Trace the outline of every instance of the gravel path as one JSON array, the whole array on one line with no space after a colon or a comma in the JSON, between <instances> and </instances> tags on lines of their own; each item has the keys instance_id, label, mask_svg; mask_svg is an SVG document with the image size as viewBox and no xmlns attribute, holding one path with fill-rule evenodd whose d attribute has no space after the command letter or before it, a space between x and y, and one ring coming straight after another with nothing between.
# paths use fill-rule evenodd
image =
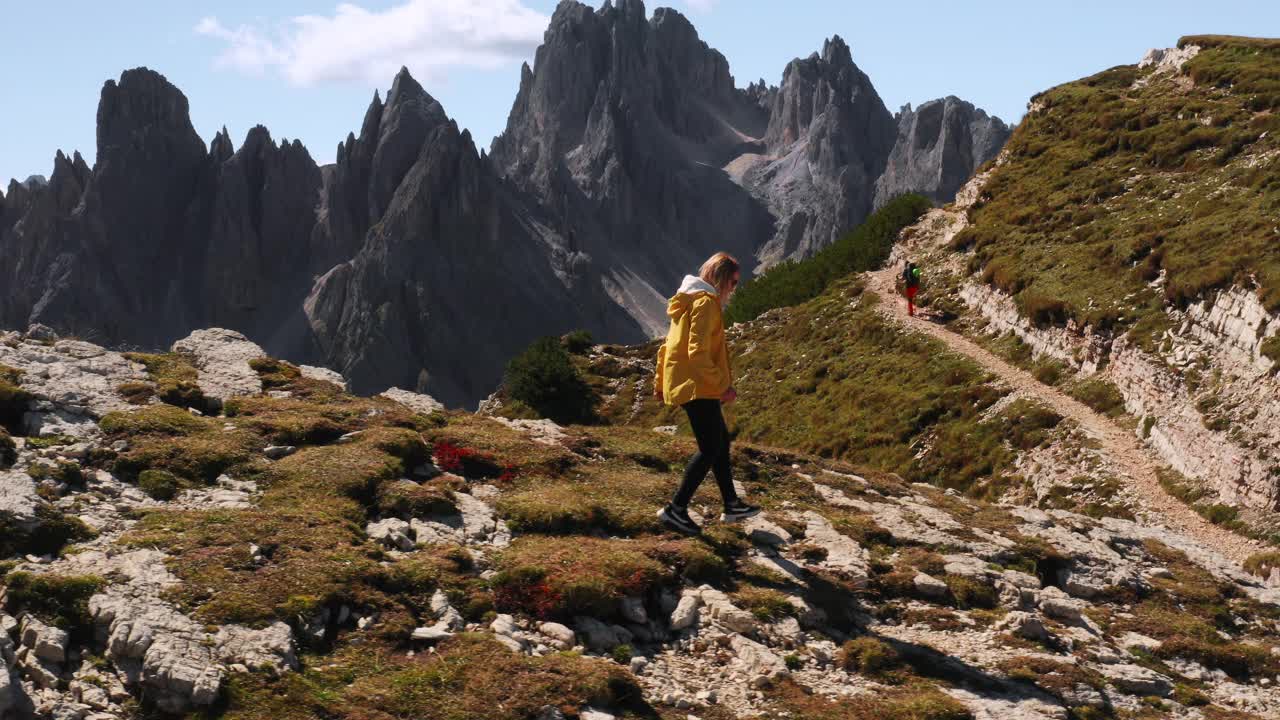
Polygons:
<instances>
[{"instance_id":1,"label":"gravel path","mask_svg":"<svg viewBox=\"0 0 1280 720\"><path fill-rule=\"evenodd\" d=\"M1194 538L1237 563L1242 563L1248 556L1264 549L1261 544L1208 522L1188 506L1171 495L1160 484L1154 471L1159 461L1132 434L1077 400L1057 389L1039 382L1028 372L1012 365L966 338L930 321L922 314L911 317L894 284L898 271L895 265L867 274L869 288L883 299L877 306L878 312L914 331L924 333L938 340L951 350L970 358L1008 384L1016 393L1036 399L1057 413L1075 422L1089 435L1101 443L1103 449L1123 471L1121 480L1130 484L1140 499L1144 509L1156 515L1169 527Z\"/></svg>"}]
</instances>

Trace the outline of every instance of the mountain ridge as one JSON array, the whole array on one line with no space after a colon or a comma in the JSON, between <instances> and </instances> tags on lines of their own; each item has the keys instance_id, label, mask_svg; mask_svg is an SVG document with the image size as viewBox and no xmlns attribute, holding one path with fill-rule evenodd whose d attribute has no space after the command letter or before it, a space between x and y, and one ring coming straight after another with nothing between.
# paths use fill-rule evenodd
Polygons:
<instances>
[{"instance_id":1,"label":"mountain ridge","mask_svg":"<svg viewBox=\"0 0 1280 720\"><path fill-rule=\"evenodd\" d=\"M438 317L459 317L469 288L493 287L500 302L520 309L554 297L541 315L514 310L508 319L448 331L464 339L456 344L429 342L422 288L373 287L406 266L427 267L405 244L372 248L395 213L432 213L429 196L397 205L406 177L450 118L404 68L385 97L375 92L359 129L339 143L334 164L317 165L300 142L276 143L262 126L250 129L238 150L224 128L205 146L190 125L186 96L157 72L136 68L104 84L98 115L98 161L92 169L77 155L58 159L48 184L12 182L0 201L0 252L20 260L1 270L0 324L22 328L36 322L113 344L161 348L195 328L220 324L245 332L276 355L340 368L365 392L396 385L432 392L454 406L484 398L500 378L502 361L538 335L580 326L605 339L636 342L665 328L664 299L681 274L715 250L727 249L742 259L747 272L787 257L810 255L863 218L874 204L875 184L894 140L893 121L838 35L824 44L823 55L790 63L781 88L736 86L724 56L706 44L686 17L666 7L647 17L643 2L632 0L595 8L569 1L557 7L534 67L524 67L506 130L485 154L463 133L445 133L479 159L472 173L493 191L459 197L447 232L513 232L524 259L457 276L437 275L430 293ZM332 336L333 327L357 328L354 318L398 317L396 328L372 328L364 337L412 337L366 351ZM467 266L465 243L443 242L444 265ZM342 269L362 255L383 268L353 275ZM826 61L801 83L799 67ZM500 357L469 363L465 356L493 352Z\"/></svg>"}]
</instances>

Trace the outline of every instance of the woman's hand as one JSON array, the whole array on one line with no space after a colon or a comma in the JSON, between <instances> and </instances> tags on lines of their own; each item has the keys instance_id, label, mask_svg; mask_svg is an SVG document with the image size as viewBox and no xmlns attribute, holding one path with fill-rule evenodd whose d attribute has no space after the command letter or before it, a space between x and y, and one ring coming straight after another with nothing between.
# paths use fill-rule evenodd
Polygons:
<instances>
[{"instance_id":1,"label":"woman's hand","mask_svg":"<svg viewBox=\"0 0 1280 720\"><path fill-rule=\"evenodd\" d=\"M723 393L721 397L721 402L724 404L732 404L736 399L737 395L736 390L732 387L731 387Z\"/></svg>"}]
</instances>

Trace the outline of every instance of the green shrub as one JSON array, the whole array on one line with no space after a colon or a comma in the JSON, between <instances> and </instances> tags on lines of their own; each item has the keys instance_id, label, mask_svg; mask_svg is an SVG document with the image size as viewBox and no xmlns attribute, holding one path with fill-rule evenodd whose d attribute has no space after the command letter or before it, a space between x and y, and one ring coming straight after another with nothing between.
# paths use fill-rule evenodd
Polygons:
<instances>
[{"instance_id":1,"label":"green shrub","mask_svg":"<svg viewBox=\"0 0 1280 720\"><path fill-rule=\"evenodd\" d=\"M1109 417L1117 417L1124 413L1124 398L1113 384L1095 375L1077 382L1068 388L1068 394L1098 412Z\"/></svg>"},{"instance_id":2,"label":"green shrub","mask_svg":"<svg viewBox=\"0 0 1280 720\"><path fill-rule=\"evenodd\" d=\"M590 332L585 330L576 330L564 336L564 346L570 354L580 355L584 354L594 346L594 341Z\"/></svg>"},{"instance_id":3,"label":"green shrub","mask_svg":"<svg viewBox=\"0 0 1280 720\"><path fill-rule=\"evenodd\" d=\"M1262 343L1260 350L1261 354L1269 359L1273 362L1272 371L1274 373L1280 370L1280 335L1273 335Z\"/></svg>"},{"instance_id":4,"label":"green shrub","mask_svg":"<svg viewBox=\"0 0 1280 720\"><path fill-rule=\"evenodd\" d=\"M30 612L42 620L64 629L69 630L91 626L92 620L87 601L106 583L101 577L88 575L66 576L15 571L7 574L4 580L12 610Z\"/></svg>"},{"instance_id":5,"label":"green shrub","mask_svg":"<svg viewBox=\"0 0 1280 720\"><path fill-rule=\"evenodd\" d=\"M171 473L164 470L143 470L138 477L138 487L146 494L156 500L167 501L174 498L181 486L179 479Z\"/></svg>"},{"instance_id":6,"label":"green shrub","mask_svg":"<svg viewBox=\"0 0 1280 720\"><path fill-rule=\"evenodd\" d=\"M1245 560L1243 566L1246 571L1265 578L1270 575L1271 571L1276 568L1280 568L1280 551L1263 551L1265 552L1255 553Z\"/></svg>"},{"instance_id":7,"label":"green shrub","mask_svg":"<svg viewBox=\"0 0 1280 720\"><path fill-rule=\"evenodd\" d=\"M1218 503L1214 503L1203 507L1201 513L1206 519L1215 524L1225 524L1235 520L1238 515L1238 509L1232 506Z\"/></svg>"},{"instance_id":8,"label":"green shrub","mask_svg":"<svg viewBox=\"0 0 1280 720\"><path fill-rule=\"evenodd\" d=\"M884 674L901 666L902 662L897 652L882 640L867 636L863 636L846 642L840 649L837 660L845 670L873 676Z\"/></svg>"},{"instance_id":9,"label":"green shrub","mask_svg":"<svg viewBox=\"0 0 1280 720\"><path fill-rule=\"evenodd\" d=\"M17 460L17 455L16 444L7 431L2 427L0 427L0 470L10 466Z\"/></svg>"},{"instance_id":10,"label":"green shrub","mask_svg":"<svg viewBox=\"0 0 1280 720\"><path fill-rule=\"evenodd\" d=\"M0 427L12 432L18 432L21 428L22 419L28 407L31 397L29 393L17 386L16 382L0 379Z\"/></svg>"},{"instance_id":11,"label":"green shrub","mask_svg":"<svg viewBox=\"0 0 1280 720\"><path fill-rule=\"evenodd\" d=\"M117 386L116 390L128 403L136 405L146 405L155 395L155 387L152 383L146 382L127 382Z\"/></svg>"},{"instance_id":12,"label":"green shrub","mask_svg":"<svg viewBox=\"0 0 1280 720\"><path fill-rule=\"evenodd\" d=\"M48 479L56 482L74 486L82 486L84 481L82 470L78 463L66 461L59 461L55 464L36 463L29 466L27 472L37 482Z\"/></svg>"},{"instance_id":13,"label":"green shrub","mask_svg":"<svg viewBox=\"0 0 1280 720\"><path fill-rule=\"evenodd\" d=\"M36 507L37 523L33 528L20 525L0 515L0 557L20 556L30 554L41 556L57 554L69 543L91 539L96 533L76 517L64 514L50 505L42 504Z\"/></svg>"},{"instance_id":14,"label":"green shrub","mask_svg":"<svg viewBox=\"0 0 1280 720\"><path fill-rule=\"evenodd\" d=\"M249 362L250 367L258 374L263 383L264 388L270 389L284 387L290 385L302 375L300 369L288 362L268 357L253 358Z\"/></svg>"},{"instance_id":15,"label":"green shrub","mask_svg":"<svg viewBox=\"0 0 1280 720\"><path fill-rule=\"evenodd\" d=\"M560 341L554 337L545 337L538 340L508 363L504 380L504 388L509 396L524 403L559 424L586 423L593 419L595 398L590 386L583 380Z\"/></svg>"},{"instance_id":16,"label":"green shrub","mask_svg":"<svg viewBox=\"0 0 1280 720\"><path fill-rule=\"evenodd\" d=\"M616 646L610 651L610 655L614 661L624 665L630 662L634 653L632 646L624 643Z\"/></svg>"},{"instance_id":17,"label":"green shrub","mask_svg":"<svg viewBox=\"0 0 1280 720\"><path fill-rule=\"evenodd\" d=\"M950 591L958 607L962 609L978 608L985 609L991 609L998 606L998 595L993 587L975 579L963 576L953 575L947 575L943 579Z\"/></svg>"},{"instance_id":18,"label":"green shrub","mask_svg":"<svg viewBox=\"0 0 1280 720\"><path fill-rule=\"evenodd\" d=\"M819 295L835 280L851 273L874 269L882 265L902 229L916 222L932 205L928 199L918 194L908 194L894 199L866 219L861 225L847 232L833 244L821 250L811 258L801 261L787 261L769 268L764 274L743 282L736 291L725 313L727 325L751 320L770 309L796 305Z\"/></svg>"},{"instance_id":19,"label":"green shrub","mask_svg":"<svg viewBox=\"0 0 1280 720\"><path fill-rule=\"evenodd\" d=\"M142 364L146 369L149 377L155 388L155 395L164 403L184 408L195 408L203 411L213 409L217 404L205 397L198 385L198 372L188 357L177 353L164 353L156 354L131 352L123 354L129 360Z\"/></svg>"}]
</instances>

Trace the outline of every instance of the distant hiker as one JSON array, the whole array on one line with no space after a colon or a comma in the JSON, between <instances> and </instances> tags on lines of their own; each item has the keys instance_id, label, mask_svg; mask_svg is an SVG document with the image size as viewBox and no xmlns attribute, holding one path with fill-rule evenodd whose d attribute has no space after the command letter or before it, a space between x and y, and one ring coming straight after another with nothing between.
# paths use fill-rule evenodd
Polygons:
<instances>
[{"instance_id":1,"label":"distant hiker","mask_svg":"<svg viewBox=\"0 0 1280 720\"><path fill-rule=\"evenodd\" d=\"M679 405L686 411L698 448L685 469L682 482L673 499L657 514L665 524L684 533L697 534L702 530L688 515L688 505L709 469L714 473L724 505L721 521L742 520L758 514L761 508L746 503L737 496L731 477L729 433L722 414L722 403L733 403L737 394L733 387L722 313L739 281L739 264L731 255L719 251L700 267L699 276L686 275L678 291L669 301L667 313L670 320L669 332L657 358L654 394L668 405Z\"/></svg>"},{"instance_id":2,"label":"distant hiker","mask_svg":"<svg viewBox=\"0 0 1280 720\"><path fill-rule=\"evenodd\" d=\"M908 261L904 266L903 275L909 315L914 316L915 309L914 300L918 292L921 273L920 268L913 262Z\"/></svg>"}]
</instances>

